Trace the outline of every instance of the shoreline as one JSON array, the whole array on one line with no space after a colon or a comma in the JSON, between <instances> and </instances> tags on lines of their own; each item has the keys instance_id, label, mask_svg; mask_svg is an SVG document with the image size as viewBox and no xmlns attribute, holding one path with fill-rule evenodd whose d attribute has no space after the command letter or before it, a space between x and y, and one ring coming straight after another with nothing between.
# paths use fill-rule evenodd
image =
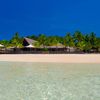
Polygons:
<instances>
[{"instance_id":1,"label":"shoreline","mask_svg":"<svg viewBox=\"0 0 100 100\"><path fill-rule=\"evenodd\" d=\"M42 62L46 63L44 62L49 63L100 63L100 54L1 54L0 57L0 61L16 62L36 62L40 63Z\"/></svg>"}]
</instances>

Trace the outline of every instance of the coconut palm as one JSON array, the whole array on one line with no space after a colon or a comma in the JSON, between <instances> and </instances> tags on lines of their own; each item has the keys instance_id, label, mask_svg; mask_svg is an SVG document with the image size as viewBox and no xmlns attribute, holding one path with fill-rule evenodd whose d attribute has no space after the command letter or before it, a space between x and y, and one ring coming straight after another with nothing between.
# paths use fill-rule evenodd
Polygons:
<instances>
[{"instance_id":1,"label":"coconut palm","mask_svg":"<svg viewBox=\"0 0 100 100\"><path fill-rule=\"evenodd\" d=\"M97 40L96 35L93 31L92 33L90 33L89 39L92 46L92 48L96 48Z\"/></svg>"},{"instance_id":2,"label":"coconut palm","mask_svg":"<svg viewBox=\"0 0 100 100\"><path fill-rule=\"evenodd\" d=\"M23 42L22 44L23 38L20 38L18 31L17 34L16 32L10 41L11 45L14 47L22 47Z\"/></svg>"},{"instance_id":3,"label":"coconut palm","mask_svg":"<svg viewBox=\"0 0 100 100\"><path fill-rule=\"evenodd\" d=\"M46 38L47 39L45 34L41 34L38 36L38 40L40 44L41 45L45 46L46 42Z\"/></svg>"},{"instance_id":4,"label":"coconut palm","mask_svg":"<svg viewBox=\"0 0 100 100\"><path fill-rule=\"evenodd\" d=\"M71 47L75 46L73 38L70 33L69 34L68 32L64 38L64 45L67 46Z\"/></svg>"}]
</instances>

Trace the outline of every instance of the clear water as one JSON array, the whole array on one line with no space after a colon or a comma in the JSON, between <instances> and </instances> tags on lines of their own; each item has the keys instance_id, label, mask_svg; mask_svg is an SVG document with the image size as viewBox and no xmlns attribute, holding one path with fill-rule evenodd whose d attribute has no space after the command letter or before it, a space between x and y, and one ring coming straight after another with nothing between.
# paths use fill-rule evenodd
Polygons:
<instances>
[{"instance_id":1,"label":"clear water","mask_svg":"<svg viewBox=\"0 0 100 100\"><path fill-rule=\"evenodd\" d=\"M100 100L100 64L62 64L40 63L27 63L9 62L0 62L0 100Z\"/></svg>"}]
</instances>

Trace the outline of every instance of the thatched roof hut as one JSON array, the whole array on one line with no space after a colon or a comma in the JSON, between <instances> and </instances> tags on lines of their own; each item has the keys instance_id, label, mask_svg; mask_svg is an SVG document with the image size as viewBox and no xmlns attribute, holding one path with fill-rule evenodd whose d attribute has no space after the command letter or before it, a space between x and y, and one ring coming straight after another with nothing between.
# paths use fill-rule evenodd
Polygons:
<instances>
[{"instance_id":1,"label":"thatched roof hut","mask_svg":"<svg viewBox=\"0 0 100 100\"><path fill-rule=\"evenodd\" d=\"M25 37L23 41L23 46L26 47L35 47L34 44L38 41L28 38Z\"/></svg>"},{"instance_id":2,"label":"thatched roof hut","mask_svg":"<svg viewBox=\"0 0 100 100\"><path fill-rule=\"evenodd\" d=\"M4 45L0 44L0 47L4 47Z\"/></svg>"}]
</instances>

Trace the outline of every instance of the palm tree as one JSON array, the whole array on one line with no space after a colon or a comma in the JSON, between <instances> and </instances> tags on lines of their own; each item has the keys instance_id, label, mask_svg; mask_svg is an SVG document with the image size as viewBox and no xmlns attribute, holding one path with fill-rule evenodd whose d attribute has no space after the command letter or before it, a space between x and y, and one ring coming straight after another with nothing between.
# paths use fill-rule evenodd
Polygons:
<instances>
[{"instance_id":1,"label":"palm tree","mask_svg":"<svg viewBox=\"0 0 100 100\"><path fill-rule=\"evenodd\" d=\"M23 38L20 38L18 31L17 34L16 32L10 41L11 45L15 47L22 47L22 44Z\"/></svg>"},{"instance_id":2,"label":"palm tree","mask_svg":"<svg viewBox=\"0 0 100 100\"><path fill-rule=\"evenodd\" d=\"M83 50L83 49L85 45L84 38L83 34L79 31L76 31L73 36L74 40L75 46L81 50Z\"/></svg>"},{"instance_id":3,"label":"palm tree","mask_svg":"<svg viewBox=\"0 0 100 100\"><path fill-rule=\"evenodd\" d=\"M89 38L90 42L92 46L92 48L95 48L97 43L97 41L96 34L93 32L91 32Z\"/></svg>"},{"instance_id":4,"label":"palm tree","mask_svg":"<svg viewBox=\"0 0 100 100\"><path fill-rule=\"evenodd\" d=\"M67 33L65 37L64 38L64 44L65 46L74 47L75 46L73 38L70 33Z\"/></svg>"},{"instance_id":5,"label":"palm tree","mask_svg":"<svg viewBox=\"0 0 100 100\"><path fill-rule=\"evenodd\" d=\"M87 35L84 35L84 41L83 39L84 42L83 51L88 52L91 50L92 46L90 41L90 37L89 34L85 34Z\"/></svg>"},{"instance_id":6,"label":"palm tree","mask_svg":"<svg viewBox=\"0 0 100 100\"><path fill-rule=\"evenodd\" d=\"M45 34L41 34L38 36L38 40L40 44L41 45L45 46L47 38Z\"/></svg>"},{"instance_id":7,"label":"palm tree","mask_svg":"<svg viewBox=\"0 0 100 100\"><path fill-rule=\"evenodd\" d=\"M73 36L74 38L74 40L77 44L77 42L81 42L84 38L83 34L79 31L76 31Z\"/></svg>"},{"instance_id":8,"label":"palm tree","mask_svg":"<svg viewBox=\"0 0 100 100\"><path fill-rule=\"evenodd\" d=\"M56 37L52 37L50 45L51 44L53 46L57 46L58 42L59 43Z\"/></svg>"},{"instance_id":9,"label":"palm tree","mask_svg":"<svg viewBox=\"0 0 100 100\"><path fill-rule=\"evenodd\" d=\"M8 47L9 45L9 41L7 40L2 40L1 42L0 40L0 44L4 45L4 47Z\"/></svg>"}]
</instances>

